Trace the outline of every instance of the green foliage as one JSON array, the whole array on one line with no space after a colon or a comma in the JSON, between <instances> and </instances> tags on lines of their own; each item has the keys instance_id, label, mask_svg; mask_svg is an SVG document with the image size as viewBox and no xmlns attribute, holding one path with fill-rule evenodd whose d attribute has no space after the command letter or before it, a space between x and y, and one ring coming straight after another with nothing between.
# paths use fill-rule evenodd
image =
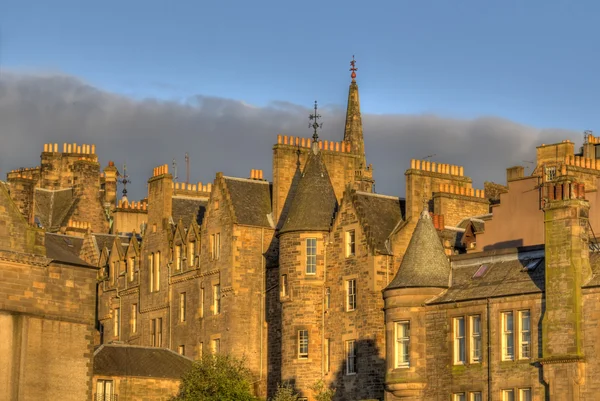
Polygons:
<instances>
[{"instance_id":1,"label":"green foliage","mask_svg":"<svg viewBox=\"0 0 600 401\"><path fill-rule=\"evenodd\" d=\"M313 391L316 401L332 401L336 391L335 389L327 387L323 381L320 380L311 386L311 390Z\"/></svg>"},{"instance_id":2,"label":"green foliage","mask_svg":"<svg viewBox=\"0 0 600 401\"><path fill-rule=\"evenodd\" d=\"M284 383L279 385L275 396L270 399L270 401L298 401L299 396L289 383Z\"/></svg>"},{"instance_id":3,"label":"green foliage","mask_svg":"<svg viewBox=\"0 0 600 401\"><path fill-rule=\"evenodd\" d=\"M251 384L251 378L249 370L245 367L243 361L234 358L228 355L222 355L218 354L214 355L204 355L201 360L195 362L191 370L182 377L182 381L177 395L170 400L175 401L257 401L258 399L252 395Z\"/></svg>"}]
</instances>

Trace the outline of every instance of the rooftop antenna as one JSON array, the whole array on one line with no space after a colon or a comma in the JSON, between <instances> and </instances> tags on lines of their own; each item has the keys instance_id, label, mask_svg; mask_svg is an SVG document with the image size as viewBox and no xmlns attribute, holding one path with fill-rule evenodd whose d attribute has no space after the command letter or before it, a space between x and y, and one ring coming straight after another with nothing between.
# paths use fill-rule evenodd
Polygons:
<instances>
[{"instance_id":1,"label":"rooftop antenna","mask_svg":"<svg viewBox=\"0 0 600 401\"><path fill-rule=\"evenodd\" d=\"M431 155L426 156L422 159L429 159L434 157L438 155L435 154L431 154Z\"/></svg>"},{"instance_id":2,"label":"rooftop antenna","mask_svg":"<svg viewBox=\"0 0 600 401\"><path fill-rule=\"evenodd\" d=\"M189 155L188 152L185 152L186 173L186 184L189 184L190 163Z\"/></svg>"},{"instance_id":3,"label":"rooftop antenna","mask_svg":"<svg viewBox=\"0 0 600 401\"><path fill-rule=\"evenodd\" d=\"M173 158L172 163L173 168L174 172L174 181L177 181L178 177L177 164L175 158Z\"/></svg>"},{"instance_id":4,"label":"rooftop antenna","mask_svg":"<svg viewBox=\"0 0 600 401\"><path fill-rule=\"evenodd\" d=\"M123 186L122 195L123 193L123 198L127 198L127 191L126 187L128 183L131 183L131 180L129 180L129 176L127 173L127 168L125 163L123 163L123 173L118 180Z\"/></svg>"}]
</instances>

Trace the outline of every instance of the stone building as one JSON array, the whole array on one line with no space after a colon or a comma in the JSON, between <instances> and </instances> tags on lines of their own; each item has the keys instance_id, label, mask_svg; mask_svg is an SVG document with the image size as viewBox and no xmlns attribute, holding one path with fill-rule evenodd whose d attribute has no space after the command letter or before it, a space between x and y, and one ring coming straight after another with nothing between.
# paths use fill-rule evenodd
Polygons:
<instances>
[{"instance_id":1,"label":"stone building","mask_svg":"<svg viewBox=\"0 0 600 401\"><path fill-rule=\"evenodd\" d=\"M319 379L337 389L337 399L383 399L385 395L386 355L386 325L382 292L395 277L423 209L427 205L442 252L447 256L466 251L463 236L472 222L489 213L489 201L483 190L475 189L462 167L426 160L412 160L405 173L406 199L374 193L373 165L367 163L356 74L353 69L349 90L345 129L336 140L319 139L318 122L312 139L278 135L272 150L272 181L263 178L262 170L250 170L249 178L229 177L219 173L211 184L176 183L165 165L156 167L148 181L148 197L139 201L116 200L119 173L112 162L101 173L94 147L65 145L61 154L55 145L45 145L40 168L13 171L6 177L11 195L24 218L50 232L62 234L75 245L69 251L98 268L97 343L167 348L194 360L206 352L225 352L244 358L254 377L255 393L271 396L280 382L289 381L307 400L315 399L310 388ZM469 231L473 243L480 231ZM319 119L316 108L313 120Z\"/></svg>"}]
</instances>

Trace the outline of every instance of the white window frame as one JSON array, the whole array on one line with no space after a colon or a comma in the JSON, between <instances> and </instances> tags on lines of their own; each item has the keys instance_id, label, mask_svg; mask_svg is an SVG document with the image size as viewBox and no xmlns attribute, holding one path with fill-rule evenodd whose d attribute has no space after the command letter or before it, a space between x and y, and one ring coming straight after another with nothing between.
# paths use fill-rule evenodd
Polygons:
<instances>
[{"instance_id":1,"label":"white window frame","mask_svg":"<svg viewBox=\"0 0 600 401\"><path fill-rule=\"evenodd\" d=\"M472 315L469 317L470 327L470 331L469 335L470 341L470 351L469 349L470 357L470 363L481 363L482 357L482 340L481 319L481 315Z\"/></svg>"},{"instance_id":2,"label":"white window frame","mask_svg":"<svg viewBox=\"0 0 600 401\"><path fill-rule=\"evenodd\" d=\"M353 375L357 374L357 361L356 344L356 340L347 340L345 343L346 358L345 359L346 371L346 375Z\"/></svg>"},{"instance_id":3,"label":"white window frame","mask_svg":"<svg viewBox=\"0 0 600 401\"><path fill-rule=\"evenodd\" d=\"M214 284L213 287L213 315L217 315L221 313L221 293L220 284Z\"/></svg>"},{"instance_id":4,"label":"white window frame","mask_svg":"<svg viewBox=\"0 0 600 401\"><path fill-rule=\"evenodd\" d=\"M316 275L317 249L317 238L306 238L306 264L305 273L308 275Z\"/></svg>"},{"instance_id":5,"label":"white window frame","mask_svg":"<svg viewBox=\"0 0 600 401\"><path fill-rule=\"evenodd\" d=\"M356 310L357 302L357 290L356 286L357 282L356 279L350 279L346 281L346 311L352 311Z\"/></svg>"},{"instance_id":6,"label":"white window frame","mask_svg":"<svg viewBox=\"0 0 600 401\"><path fill-rule=\"evenodd\" d=\"M532 389L530 388L519 388L518 392L519 394L519 400L517 401L531 401L532 399Z\"/></svg>"},{"instance_id":7,"label":"white window frame","mask_svg":"<svg viewBox=\"0 0 600 401\"><path fill-rule=\"evenodd\" d=\"M298 359L308 359L309 351L309 334L308 330L304 329L300 329L302 330L298 330L297 334L298 344Z\"/></svg>"},{"instance_id":8,"label":"white window frame","mask_svg":"<svg viewBox=\"0 0 600 401\"><path fill-rule=\"evenodd\" d=\"M503 361L512 361L515 359L514 340L514 313L511 311L505 311L501 313L501 342L502 346L501 355Z\"/></svg>"},{"instance_id":9,"label":"white window frame","mask_svg":"<svg viewBox=\"0 0 600 401\"><path fill-rule=\"evenodd\" d=\"M345 231L345 254L346 258L354 257L356 254L356 233L354 229L350 230Z\"/></svg>"},{"instance_id":10,"label":"white window frame","mask_svg":"<svg viewBox=\"0 0 600 401\"><path fill-rule=\"evenodd\" d=\"M395 368L410 368L410 321L406 320L400 321L394 322L395 347L394 364Z\"/></svg>"},{"instance_id":11,"label":"white window frame","mask_svg":"<svg viewBox=\"0 0 600 401\"><path fill-rule=\"evenodd\" d=\"M113 380L98 379L96 383L96 390L95 399L99 401L109 400L113 400L114 394L115 389Z\"/></svg>"},{"instance_id":12,"label":"white window frame","mask_svg":"<svg viewBox=\"0 0 600 401\"><path fill-rule=\"evenodd\" d=\"M467 401L466 396L467 395L463 392L459 392L461 393L454 393L453 396L452 400L455 401Z\"/></svg>"},{"instance_id":13,"label":"white window frame","mask_svg":"<svg viewBox=\"0 0 600 401\"><path fill-rule=\"evenodd\" d=\"M474 391L476 392L470 392L469 395L469 401L483 401L482 394L482 392L478 391Z\"/></svg>"},{"instance_id":14,"label":"white window frame","mask_svg":"<svg viewBox=\"0 0 600 401\"><path fill-rule=\"evenodd\" d=\"M179 322L183 323L184 322L186 321L186 300L187 302L186 296L186 292L181 292L179 298Z\"/></svg>"},{"instance_id":15,"label":"white window frame","mask_svg":"<svg viewBox=\"0 0 600 401\"><path fill-rule=\"evenodd\" d=\"M516 401L515 398L515 393L514 389L503 389L502 392L502 401Z\"/></svg>"},{"instance_id":16,"label":"white window frame","mask_svg":"<svg viewBox=\"0 0 600 401\"><path fill-rule=\"evenodd\" d=\"M464 316L463 316L453 318L453 327L454 359L454 364L466 364L466 322Z\"/></svg>"},{"instance_id":17,"label":"white window frame","mask_svg":"<svg viewBox=\"0 0 600 401\"><path fill-rule=\"evenodd\" d=\"M530 310L521 310L518 312L519 318L519 359L531 359L531 315Z\"/></svg>"}]
</instances>

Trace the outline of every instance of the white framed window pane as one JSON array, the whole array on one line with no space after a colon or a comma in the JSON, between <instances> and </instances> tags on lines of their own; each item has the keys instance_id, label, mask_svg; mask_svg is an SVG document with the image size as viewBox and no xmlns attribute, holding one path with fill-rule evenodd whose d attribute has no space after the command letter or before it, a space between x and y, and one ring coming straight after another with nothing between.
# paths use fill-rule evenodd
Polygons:
<instances>
[{"instance_id":1,"label":"white framed window pane","mask_svg":"<svg viewBox=\"0 0 600 401\"><path fill-rule=\"evenodd\" d=\"M355 255L355 231L353 230L348 230L350 231L346 231L346 239L345 237L346 245L346 257L350 257Z\"/></svg>"},{"instance_id":2,"label":"white framed window pane","mask_svg":"<svg viewBox=\"0 0 600 401\"><path fill-rule=\"evenodd\" d=\"M346 374L356 374L356 345L355 340L346 341Z\"/></svg>"},{"instance_id":3,"label":"white framed window pane","mask_svg":"<svg viewBox=\"0 0 600 401\"><path fill-rule=\"evenodd\" d=\"M520 358L526 359L531 357L531 343L530 320L530 310L519 311L520 319L520 334L519 338L520 344Z\"/></svg>"},{"instance_id":4,"label":"white framed window pane","mask_svg":"<svg viewBox=\"0 0 600 401\"><path fill-rule=\"evenodd\" d=\"M515 401L514 392L514 390L510 389L506 389L508 390L502 390L502 401Z\"/></svg>"},{"instance_id":5,"label":"white framed window pane","mask_svg":"<svg viewBox=\"0 0 600 401\"><path fill-rule=\"evenodd\" d=\"M356 281L357 280L353 279L351 280L347 280L346 284L347 296L347 311L351 311L356 309Z\"/></svg>"},{"instance_id":6,"label":"white framed window pane","mask_svg":"<svg viewBox=\"0 0 600 401\"><path fill-rule=\"evenodd\" d=\"M213 286L213 314L215 315L220 314L221 309L220 290L220 286L221 285L217 284Z\"/></svg>"},{"instance_id":7,"label":"white framed window pane","mask_svg":"<svg viewBox=\"0 0 600 401\"><path fill-rule=\"evenodd\" d=\"M300 359L304 359L308 358L308 344L309 346L308 330L299 330L298 333L298 358Z\"/></svg>"},{"instance_id":8,"label":"white framed window pane","mask_svg":"<svg viewBox=\"0 0 600 401\"><path fill-rule=\"evenodd\" d=\"M519 389L519 401L531 401L532 399L531 393L531 389L529 388L522 388L524 389Z\"/></svg>"},{"instance_id":9,"label":"white framed window pane","mask_svg":"<svg viewBox=\"0 0 600 401\"><path fill-rule=\"evenodd\" d=\"M503 312L502 315L502 360L514 360L514 345L513 322L513 312Z\"/></svg>"},{"instance_id":10,"label":"white framed window pane","mask_svg":"<svg viewBox=\"0 0 600 401\"><path fill-rule=\"evenodd\" d=\"M410 366L410 323L407 321L395 322L396 342L396 359L395 368L406 368Z\"/></svg>"},{"instance_id":11,"label":"white framed window pane","mask_svg":"<svg viewBox=\"0 0 600 401\"><path fill-rule=\"evenodd\" d=\"M316 274L316 268L317 246L317 242L316 238L308 238L306 241L306 274Z\"/></svg>"},{"instance_id":12,"label":"white framed window pane","mask_svg":"<svg viewBox=\"0 0 600 401\"><path fill-rule=\"evenodd\" d=\"M481 336L481 319L480 315L476 315L470 317L471 327L471 345L470 343L471 351L471 363L477 363L481 362L481 353L482 349Z\"/></svg>"},{"instance_id":13,"label":"white framed window pane","mask_svg":"<svg viewBox=\"0 0 600 401\"><path fill-rule=\"evenodd\" d=\"M469 396L469 401L482 401L482 393L480 392L471 392Z\"/></svg>"},{"instance_id":14,"label":"white framed window pane","mask_svg":"<svg viewBox=\"0 0 600 401\"><path fill-rule=\"evenodd\" d=\"M453 401L466 401L466 397L465 393L457 393L453 394Z\"/></svg>"},{"instance_id":15,"label":"white framed window pane","mask_svg":"<svg viewBox=\"0 0 600 401\"><path fill-rule=\"evenodd\" d=\"M464 317L458 317L454 319L454 363L458 364L467 362L465 356L466 351L465 336L465 321Z\"/></svg>"}]
</instances>

